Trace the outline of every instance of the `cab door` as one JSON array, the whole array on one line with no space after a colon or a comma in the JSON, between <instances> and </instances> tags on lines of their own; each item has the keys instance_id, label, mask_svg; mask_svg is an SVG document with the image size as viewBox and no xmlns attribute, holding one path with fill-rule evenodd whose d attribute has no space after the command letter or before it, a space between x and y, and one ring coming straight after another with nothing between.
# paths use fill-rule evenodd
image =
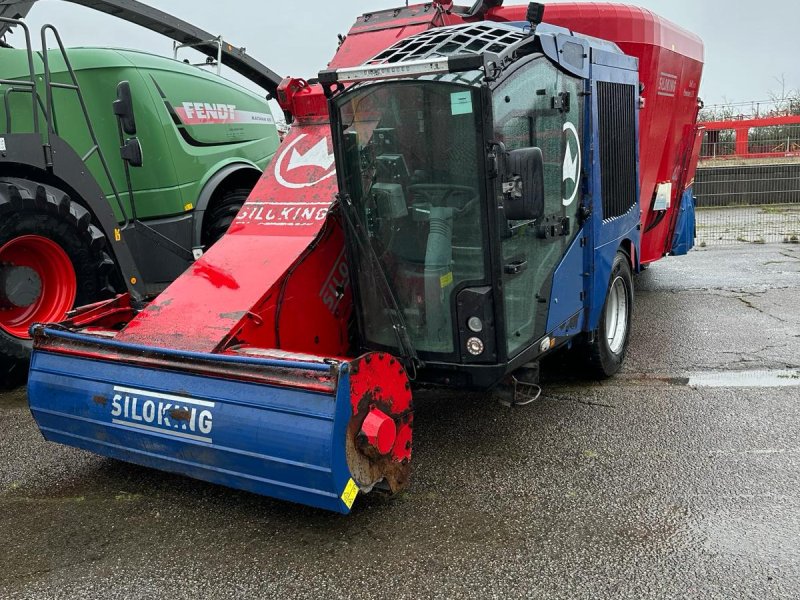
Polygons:
<instances>
[{"instance_id":1,"label":"cab door","mask_svg":"<svg viewBox=\"0 0 800 600\"><path fill-rule=\"evenodd\" d=\"M544 161L545 206L543 217L534 221L508 221L501 223L503 297L507 352L510 360L547 333L546 329L554 273L579 229L577 215L581 200L583 101L581 81L562 72L547 59L541 56L533 59L516 70L495 90L493 103L495 139L503 143L508 151L533 146L541 149ZM581 309L579 298L575 298L575 312Z\"/></svg>"}]
</instances>

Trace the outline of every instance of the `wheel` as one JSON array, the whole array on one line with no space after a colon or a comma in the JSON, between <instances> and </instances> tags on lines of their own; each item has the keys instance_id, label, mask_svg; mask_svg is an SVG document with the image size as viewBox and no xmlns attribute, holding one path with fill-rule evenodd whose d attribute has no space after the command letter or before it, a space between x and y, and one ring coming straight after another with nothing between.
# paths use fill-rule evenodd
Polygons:
<instances>
[{"instance_id":1,"label":"wheel","mask_svg":"<svg viewBox=\"0 0 800 600\"><path fill-rule=\"evenodd\" d=\"M205 214L202 233L202 243L207 250L226 233L250 193L250 189L240 188L225 191L212 205Z\"/></svg>"},{"instance_id":2,"label":"wheel","mask_svg":"<svg viewBox=\"0 0 800 600\"><path fill-rule=\"evenodd\" d=\"M56 188L18 179L0 179L0 356L23 360L29 357L32 345L29 330L34 323L60 322L73 307L89 304L114 295L114 290L109 282L116 272L116 266L105 250L106 238L92 223L90 213Z\"/></svg>"},{"instance_id":3,"label":"wheel","mask_svg":"<svg viewBox=\"0 0 800 600\"><path fill-rule=\"evenodd\" d=\"M630 258L624 252L617 252L613 263L603 311L598 329L594 333L594 341L588 344L587 353L587 361L590 372L598 378L602 379L611 377L619 371L626 355L629 343L633 311L634 294Z\"/></svg>"}]
</instances>

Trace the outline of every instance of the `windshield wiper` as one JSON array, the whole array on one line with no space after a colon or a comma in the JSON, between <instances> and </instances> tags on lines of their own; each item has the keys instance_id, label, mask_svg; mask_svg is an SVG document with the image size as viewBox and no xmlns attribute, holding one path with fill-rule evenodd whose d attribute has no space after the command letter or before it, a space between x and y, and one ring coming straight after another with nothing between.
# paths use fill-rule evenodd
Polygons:
<instances>
[{"instance_id":1,"label":"windshield wiper","mask_svg":"<svg viewBox=\"0 0 800 600\"><path fill-rule=\"evenodd\" d=\"M348 194L339 193L335 197L342 208L343 216L362 254L368 257L374 279L378 279L385 305L389 311L392 327L395 333L410 380L416 379L417 370L424 366L418 356L408 333L407 323L384 271L381 264L380 259L366 234L366 230ZM376 270L378 275L373 275Z\"/></svg>"}]
</instances>

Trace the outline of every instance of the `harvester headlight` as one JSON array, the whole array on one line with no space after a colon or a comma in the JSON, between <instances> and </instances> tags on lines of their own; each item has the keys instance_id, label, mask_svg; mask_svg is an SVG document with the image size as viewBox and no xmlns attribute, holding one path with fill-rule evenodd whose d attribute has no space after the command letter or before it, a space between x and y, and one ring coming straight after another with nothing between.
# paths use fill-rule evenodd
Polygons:
<instances>
[{"instance_id":1,"label":"harvester headlight","mask_svg":"<svg viewBox=\"0 0 800 600\"><path fill-rule=\"evenodd\" d=\"M475 337L471 337L467 342L466 346L469 353L474 356L478 356L483 353L485 348L484 344L481 339Z\"/></svg>"},{"instance_id":2,"label":"harvester headlight","mask_svg":"<svg viewBox=\"0 0 800 600\"><path fill-rule=\"evenodd\" d=\"M467 325L470 330L475 333L479 333L483 331L483 323L480 318L476 317L472 317L468 320Z\"/></svg>"}]
</instances>

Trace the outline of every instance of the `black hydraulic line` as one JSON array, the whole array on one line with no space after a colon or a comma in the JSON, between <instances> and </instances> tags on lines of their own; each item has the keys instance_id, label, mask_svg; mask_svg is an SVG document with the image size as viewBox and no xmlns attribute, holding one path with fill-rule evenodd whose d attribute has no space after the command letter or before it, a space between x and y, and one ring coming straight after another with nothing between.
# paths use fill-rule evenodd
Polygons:
<instances>
[{"instance_id":1,"label":"black hydraulic line","mask_svg":"<svg viewBox=\"0 0 800 600\"><path fill-rule=\"evenodd\" d=\"M135 0L63 0L68 2L90 8L121 19L165 36L181 44L190 45L198 51L216 60L219 52L218 37L174 16ZM223 64L266 90L274 97L282 78L273 71L247 54L245 50L223 41L221 55ZM23 18L29 13L36 0L0 0L0 16ZM0 25L0 37L7 32L8 27Z\"/></svg>"}]
</instances>

